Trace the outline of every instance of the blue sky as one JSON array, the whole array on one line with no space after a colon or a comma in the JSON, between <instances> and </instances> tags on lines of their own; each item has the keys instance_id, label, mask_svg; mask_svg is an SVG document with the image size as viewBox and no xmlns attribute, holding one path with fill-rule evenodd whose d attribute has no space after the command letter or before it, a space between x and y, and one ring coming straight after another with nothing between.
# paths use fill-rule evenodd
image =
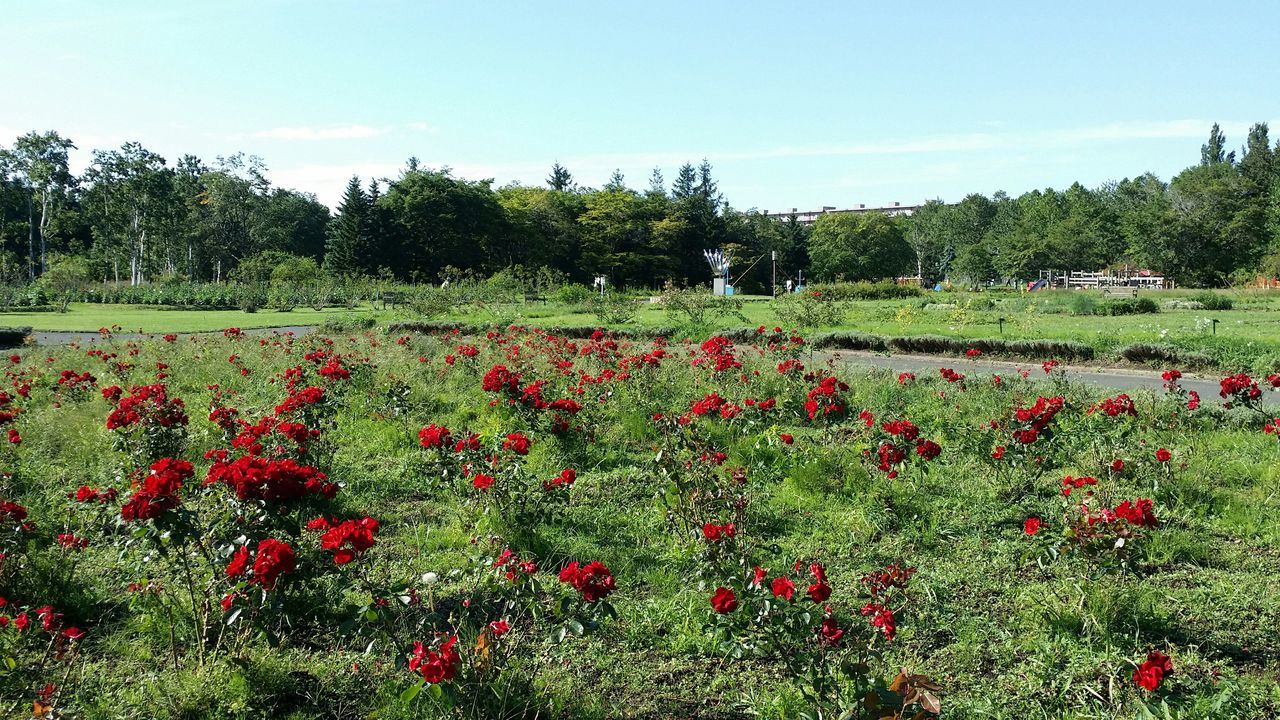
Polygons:
<instances>
[{"instance_id":1,"label":"blue sky","mask_svg":"<svg viewBox=\"0 0 1280 720\"><path fill-rule=\"evenodd\" d=\"M317 0L109 1L1 0L0 144L30 129L57 129L78 142L77 165L86 164L89 150L137 140L171 160L188 151L207 159L241 150L264 157L274 183L313 192L332 205L350 174L393 177L409 155L467 177L540 184L557 159L584 185L602 185L616 166L634 187L644 187L654 165L670 179L681 162L711 160L722 190L735 207L775 209L960 199L966 192L1021 191L1081 181L1090 186L1151 170L1166 178L1196 160L1211 122L1220 122L1235 147L1252 121L1268 121L1280 136L1280 76L1274 69L1277 10L1275 3L1131 2L1018 3L890 2L400 2Z\"/></svg>"}]
</instances>

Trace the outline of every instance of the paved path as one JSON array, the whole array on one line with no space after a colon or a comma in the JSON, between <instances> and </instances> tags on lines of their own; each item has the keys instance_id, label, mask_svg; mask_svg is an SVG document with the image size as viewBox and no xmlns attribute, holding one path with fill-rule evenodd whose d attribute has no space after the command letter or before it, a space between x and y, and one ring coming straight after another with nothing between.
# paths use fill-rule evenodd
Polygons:
<instances>
[{"instance_id":1,"label":"paved path","mask_svg":"<svg viewBox=\"0 0 1280 720\"><path fill-rule=\"evenodd\" d=\"M833 358L848 364L884 368L897 373L908 371L921 376L925 373L936 375L940 368L951 368L966 375L975 373L1013 375L1020 369L1030 370L1029 379L1044 380L1046 376L1042 369L1042 363L1035 361L1018 362L986 359L972 360L963 358L905 354L884 355L865 351L820 351L812 354L815 359ZM1063 364L1058 367L1065 369L1068 378L1099 387L1121 391L1148 388L1158 392L1164 390L1161 372L1139 369L1125 369ZM1180 383L1185 390L1196 390L1206 404L1220 402L1219 378L1185 374ZM1280 392L1266 392L1263 396L1264 405L1280 406Z\"/></svg>"}]
</instances>

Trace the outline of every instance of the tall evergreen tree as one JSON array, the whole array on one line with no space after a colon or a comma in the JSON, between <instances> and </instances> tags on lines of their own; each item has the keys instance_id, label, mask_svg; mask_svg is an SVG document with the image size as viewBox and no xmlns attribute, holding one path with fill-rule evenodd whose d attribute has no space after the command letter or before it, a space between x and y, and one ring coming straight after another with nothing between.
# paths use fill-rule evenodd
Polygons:
<instances>
[{"instance_id":1,"label":"tall evergreen tree","mask_svg":"<svg viewBox=\"0 0 1280 720\"><path fill-rule=\"evenodd\" d=\"M551 173L547 179L547 184L551 189L556 191L567 192L573 189L573 178L569 171L557 162L553 166Z\"/></svg>"},{"instance_id":2,"label":"tall evergreen tree","mask_svg":"<svg viewBox=\"0 0 1280 720\"><path fill-rule=\"evenodd\" d=\"M1214 123L1211 129L1209 141L1202 146L1201 165L1212 165L1224 163L1234 164L1235 152L1226 153L1226 138L1218 123Z\"/></svg>"},{"instance_id":3,"label":"tall evergreen tree","mask_svg":"<svg viewBox=\"0 0 1280 720\"><path fill-rule=\"evenodd\" d=\"M686 163L679 168L675 181L672 187L672 197L679 200L693 196L696 192L697 180L697 172L691 164Z\"/></svg>"},{"instance_id":4,"label":"tall evergreen tree","mask_svg":"<svg viewBox=\"0 0 1280 720\"><path fill-rule=\"evenodd\" d=\"M338 214L331 223L323 266L327 272L334 275L356 275L366 269L366 264L374 245L370 234L370 201L357 176L353 176L349 182L338 208Z\"/></svg>"},{"instance_id":5,"label":"tall evergreen tree","mask_svg":"<svg viewBox=\"0 0 1280 720\"><path fill-rule=\"evenodd\" d=\"M615 169L603 189L611 192L622 191L627 190L624 176L620 169Z\"/></svg>"},{"instance_id":6,"label":"tall evergreen tree","mask_svg":"<svg viewBox=\"0 0 1280 720\"><path fill-rule=\"evenodd\" d=\"M646 191L646 195L651 198L660 197L666 198L666 190L664 178L660 168L655 167L651 174L649 187Z\"/></svg>"},{"instance_id":7,"label":"tall evergreen tree","mask_svg":"<svg viewBox=\"0 0 1280 720\"><path fill-rule=\"evenodd\" d=\"M1254 125L1250 128L1245 146L1238 166L1241 174L1250 186L1250 194L1266 196L1275 182L1277 172L1276 167L1275 152L1270 145L1268 124L1263 122Z\"/></svg>"}]
</instances>

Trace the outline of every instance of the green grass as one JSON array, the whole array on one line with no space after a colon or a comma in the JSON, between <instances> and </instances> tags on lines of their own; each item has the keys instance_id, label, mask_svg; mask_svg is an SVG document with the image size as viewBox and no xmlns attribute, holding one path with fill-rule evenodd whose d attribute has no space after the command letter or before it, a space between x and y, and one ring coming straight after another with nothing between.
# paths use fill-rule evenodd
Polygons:
<instances>
[{"instance_id":1,"label":"green grass","mask_svg":"<svg viewBox=\"0 0 1280 720\"><path fill-rule=\"evenodd\" d=\"M498 361L548 381L548 397L562 396L578 377L554 371L541 342L522 335L502 345L479 340L480 357L445 365L459 341L417 335L406 342L366 333L350 339L309 337L277 345L216 337L140 343L136 356L120 341L107 362L68 348L28 348L16 368L33 387L16 426L24 437L0 493L29 507L43 543L11 552L0 578L0 595L22 605L52 602L90 632L68 675L56 662L39 673L0 674L0 704L29 709L34 690L51 681L63 686L57 703L69 718L364 718L453 717L398 700L411 678L394 660L413 640L447 628L443 614L410 613L420 623L391 646L374 645L336 630L362 601L340 574L306 574L325 564L310 535L298 540L303 581L287 587L296 618L275 643L250 634L230 652L199 664L190 637L179 633L176 671L164 615L133 606L125 585L154 576L180 601L184 585L171 560L124 545L127 535L94 534L90 549L71 557L49 541L83 511L65 498L80 484L128 489L131 464L103 425L110 405L97 394L54 394L59 370L91 370L103 385L152 382L156 362L166 363L170 392L185 399L191 418L186 456L198 465L193 494L206 467L203 451L228 443L205 417L215 383L251 421L277 404L284 392L271 378L296 364L307 368L308 382L321 382L303 353L321 346L342 354L358 369L351 381L330 385L336 416L309 458L345 486L329 512L348 517L369 513L384 523L366 571L398 592L428 573L465 569L473 538L503 527L512 543L550 567L566 558L601 559L618 575L617 618L597 634L555 646L535 642L537 658L507 673L542 717L696 718L793 717L800 698L776 657L737 662L720 654L704 629L710 618L700 541L671 532L659 503L656 451L667 439L649 419L656 412L679 413L708 392L780 399L775 418L731 423L703 418L693 427L747 473L750 521L742 530L758 541L761 562L777 568L803 557L826 562L844 622L858 623L858 577L898 560L919 568L882 671L891 676L900 666L932 676L944 687L944 718L1136 718L1148 696L1130 682L1134 663L1156 648L1173 656L1176 671L1161 694L1178 718L1275 718L1279 711L1280 535L1276 524L1279 450L1255 414L1204 409L1198 417L1176 419L1169 400L1138 394L1141 416L1098 449L1096 390L1063 382L1056 387L1069 399L1039 476L995 467L987 457L998 436L981 425L1033 400L1041 387L1010 377L999 387L974 376L965 392L934 377L903 387L886 373L838 370L851 386L847 403L882 418L907 417L945 448L942 457L892 480L860 459L869 442L855 416L838 433L810 426L802 408L809 382L776 374L777 355L741 349L745 375L694 370L678 343L665 363L625 381L588 386L580 422L591 440L549 435L542 418L490 405L479 376ZM519 429L536 439L524 466L539 478L573 465L580 473L570 503L547 520L523 528L476 515L464 487L442 481L417 444L417 429L430 421L495 437ZM1106 483L1116 497L1153 497L1163 524L1122 569L1068 551L1054 561L1042 553L1060 529L1062 475L1105 474L1099 463L1117 455L1129 459L1129 473ZM434 602L444 607L481 596L448 579L435 589ZM1169 447L1186 467L1171 474L1148 459L1153 447ZM1020 529L1029 514L1046 518L1046 533L1032 542ZM573 352L575 368L598 374L605 362ZM776 442L780 429L797 436L790 449ZM623 355L648 351L650 344L623 345ZM207 576L220 592L225 580L218 569Z\"/></svg>"},{"instance_id":2,"label":"green grass","mask_svg":"<svg viewBox=\"0 0 1280 720\"><path fill-rule=\"evenodd\" d=\"M122 332L168 333L217 331L230 327L251 328L314 325L333 320L347 320L368 317L381 318L386 314L367 306L355 308L328 308L320 312L309 308L297 308L288 312L269 310L247 313L237 310L193 310L158 308L148 306L75 303L71 305L66 313L50 312L0 312L0 325L21 327L29 326L37 331L97 332L101 328L119 324Z\"/></svg>"}]
</instances>

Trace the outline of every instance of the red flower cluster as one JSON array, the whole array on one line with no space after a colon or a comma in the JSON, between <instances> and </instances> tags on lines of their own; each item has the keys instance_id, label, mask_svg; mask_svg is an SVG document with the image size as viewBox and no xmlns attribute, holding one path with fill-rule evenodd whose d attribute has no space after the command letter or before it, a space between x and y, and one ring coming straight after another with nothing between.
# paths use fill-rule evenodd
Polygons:
<instances>
[{"instance_id":1,"label":"red flower cluster","mask_svg":"<svg viewBox=\"0 0 1280 720\"><path fill-rule=\"evenodd\" d=\"M1223 378L1220 382L1220 397L1228 401L1225 406L1230 407L1232 401L1248 404L1255 402L1260 398L1262 393L1256 381L1245 372L1240 374Z\"/></svg>"},{"instance_id":2,"label":"red flower cluster","mask_svg":"<svg viewBox=\"0 0 1280 720\"><path fill-rule=\"evenodd\" d=\"M108 416L106 423L107 428L113 430L131 427L136 424L153 425L168 427L179 425L185 426L188 422L183 401L178 398L169 398L166 385L160 383L151 385L131 387L129 395L119 399L117 405ZM119 387L103 389L103 397L114 400L122 394Z\"/></svg>"},{"instance_id":3,"label":"red flower cluster","mask_svg":"<svg viewBox=\"0 0 1280 720\"><path fill-rule=\"evenodd\" d=\"M295 550L288 544L273 538L266 538L259 543L252 557L247 546L240 546L233 556L225 571L228 577L237 578L244 576L251 568L250 584L257 585L266 591L274 590L281 574L293 572L296 568Z\"/></svg>"},{"instance_id":4,"label":"red flower cluster","mask_svg":"<svg viewBox=\"0 0 1280 720\"><path fill-rule=\"evenodd\" d=\"M905 590L907 584L916 570L912 567L903 568L895 562L883 571L867 574L860 580L872 598L861 609L861 615L869 618L870 625L884 634L886 640L893 640L896 633L896 623L893 610L888 605L891 593L895 590L900 591Z\"/></svg>"},{"instance_id":5,"label":"red flower cluster","mask_svg":"<svg viewBox=\"0 0 1280 720\"><path fill-rule=\"evenodd\" d=\"M427 650L422 642L415 642L408 664L410 671L420 674L427 683L436 684L452 680L456 675L461 658L455 647L457 640L457 636L451 636L442 643L437 650Z\"/></svg>"},{"instance_id":6,"label":"red flower cluster","mask_svg":"<svg viewBox=\"0 0 1280 720\"><path fill-rule=\"evenodd\" d=\"M549 492L562 487L566 488L572 486L576 481L576 471L571 468L564 468L559 475L543 482L544 490Z\"/></svg>"},{"instance_id":7,"label":"red flower cluster","mask_svg":"<svg viewBox=\"0 0 1280 720\"><path fill-rule=\"evenodd\" d=\"M524 579L531 577L537 570L536 562L529 560L523 560L514 554L509 548L505 548L491 566L502 572L509 581L517 583Z\"/></svg>"},{"instance_id":8,"label":"red flower cluster","mask_svg":"<svg viewBox=\"0 0 1280 720\"><path fill-rule=\"evenodd\" d=\"M1157 690L1166 676L1172 673L1173 669L1170 658L1166 655L1159 651L1153 650L1148 655L1146 660L1137 666L1133 675L1133 679L1136 684L1146 690L1152 692Z\"/></svg>"},{"instance_id":9,"label":"red flower cluster","mask_svg":"<svg viewBox=\"0 0 1280 720\"><path fill-rule=\"evenodd\" d=\"M150 465L148 474L139 484L135 483L136 489L121 507L121 517L126 521L133 522L153 519L167 511L177 507L182 501L178 494L185 480L190 479L194 474L192 464L185 460L170 458L163 458Z\"/></svg>"},{"instance_id":10,"label":"red flower cluster","mask_svg":"<svg viewBox=\"0 0 1280 720\"><path fill-rule=\"evenodd\" d=\"M447 427L437 425L432 423L420 430L418 434L421 446L425 448L444 448L452 443L451 432Z\"/></svg>"},{"instance_id":11,"label":"red flower cluster","mask_svg":"<svg viewBox=\"0 0 1280 720\"><path fill-rule=\"evenodd\" d=\"M955 371L949 368L940 368L939 371L941 376L949 383L958 383L963 382L967 377L963 374Z\"/></svg>"},{"instance_id":12,"label":"red flower cluster","mask_svg":"<svg viewBox=\"0 0 1280 720\"><path fill-rule=\"evenodd\" d=\"M223 450L213 450L206 453L206 457L215 460L204 480L205 486L220 483L230 486L241 501L254 499L272 502L286 502L312 495L317 495L326 499L332 499L338 491L338 485L326 482L327 476L315 467L301 464L291 458L269 459L246 454L230 462L226 462L227 452Z\"/></svg>"},{"instance_id":13,"label":"red flower cluster","mask_svg":"<svg viewBox=\"0 0 1280 720\"><path fill-rule=\"evenodd\" d=\"M1025 445L1032 444L1042 437L1050 436L1050 424L1054 418L1065 406L1065 400L1061 395L1047 398L1040 396L1030 408L1016 408L1015 417L1022 427L1013 433L1014 440L1020 444Z\"/></svg>"},{"instance_id":14,"label":"red flower cluster","mask_svg":"<svg viewBox=\"0 0 1280 720\"><path fill-rule=\"evenodd\" d=\"M579 592L584 600L589 603L596 602L603 599L613 592L615 588L615 579L606 565L598 561L593 561L585 565L580 565L576 560L563 567L559 575L560 582L570 585Z\"/></svg>"},{"instance_id":15,"label":"red flower cluster","mask_svg":"<svg viewBox=\"0 0 1280 720\"><path fill-rule=\"evenodd\" d=\"M843 393L848 391L849 386L835 377L829 375L822 378L816 386L808 391L804 406L810 420L815 422L819 419L838 418L844 415L846 407L843 397Z\"/></svg>"},{"instance_id":16,"label":"red flower cluster","mask_svg":"<svg viewBox=\"0 0 1280 720\"><path fill-rule=\"evenodd\" d=\"M340 523L321 517L316 518L307 523L307 529L315 531L324 531L320 541L321 549L334 552L334 560L337 565L344 565L350 563L362 553L375 545L374 535L380 527L378 521L367 516L359 520L347 520Z\"/></svg>"},{"instance_id":17,"label":"red flower cluster","mask_svg":"<svg viewBox=\"0 0 1280 720\"><path fill-rule=\"evenodd\" d=\"M730 522L722 525L718 525L713 523L705 523L702 529L703 537L709 542L717 542L723 539L732 539L736 534L736 528L734 523Z\"/></svg>"},{"instance_id":18,"label":"red flower cluster","mask_svg":"<svg viewBox=\"0 0 1280 720\"><path fill-rule=\"evenodd\" d=\"M1090 416L1096 412L1101 412L1109 417L1115 417L1123 415L1137 417L1137 412L1136 407L1132 399L1126 394L1121 394L1113 398L1107 398L1092 406L1087 412Z\"/></svg>"},{"instance_id":19,"label":"red flower cluster","mask_svg":"<svg viewBox=\"0 0 1280 720\"><path fill-rule=\"evenodd\" d=\"M530 439L522 433L517 432L507 434L502 446L505 449L510 450L518 455L527 455L529 451L531 443Z\"/></svg>"},{"instance_id":20,"label":"red flower cluster","mask_svg":"<svg viewBox=\"0 0 1280 720\"><path fill-rule=\"evenodd\" d=\"M718 373L741 368L742 364L734 354L734 344L729 339L717 335L709 338L700 345L702 355L692 360L692 365L696 367L702 366L709 367Z\"/></svg>"},{"instance_id":21,"label":"red flower cluster","mask_svg":"<svg viewBox=\"0 0 1280 720\"><path fill-rule=\"evenodd\" d=\"M86 391L90 388L96 385L96 378L87 371L81 373L68 369L63 369L57 381L58 389L72 391Z\"/></svg>"},{"instance_id":22,"label":"red flower cluster","mask_svg":"<svg viewBox=\"0 0 1280 720\"><path fill-rule=\"evenodd\" d=\"M1062 481L1062 488L1061 493L1063 497L1067 497L1071 495L1072 491L1076 489L1081 489L1087 486L1095 486L1098 482L1096 478L1087 476L1081 477L1075 477L1068 475ZM1087 491L1091 494L1093 491Z\"/></svg>"},{"instance_id":23,"label":"red flower cluster","mask_svg":"<svg viewBox=\"0 0 1280 720\"><path fill-rule=\"evenodd\" d=\"M114 488L96 489L84 484L73 493L69 493L68 497L73 499L77 502L84 503L98 502L99 503L106 503L114 501L118 495L118 491Z\"/></svg>"}]
</instances>

